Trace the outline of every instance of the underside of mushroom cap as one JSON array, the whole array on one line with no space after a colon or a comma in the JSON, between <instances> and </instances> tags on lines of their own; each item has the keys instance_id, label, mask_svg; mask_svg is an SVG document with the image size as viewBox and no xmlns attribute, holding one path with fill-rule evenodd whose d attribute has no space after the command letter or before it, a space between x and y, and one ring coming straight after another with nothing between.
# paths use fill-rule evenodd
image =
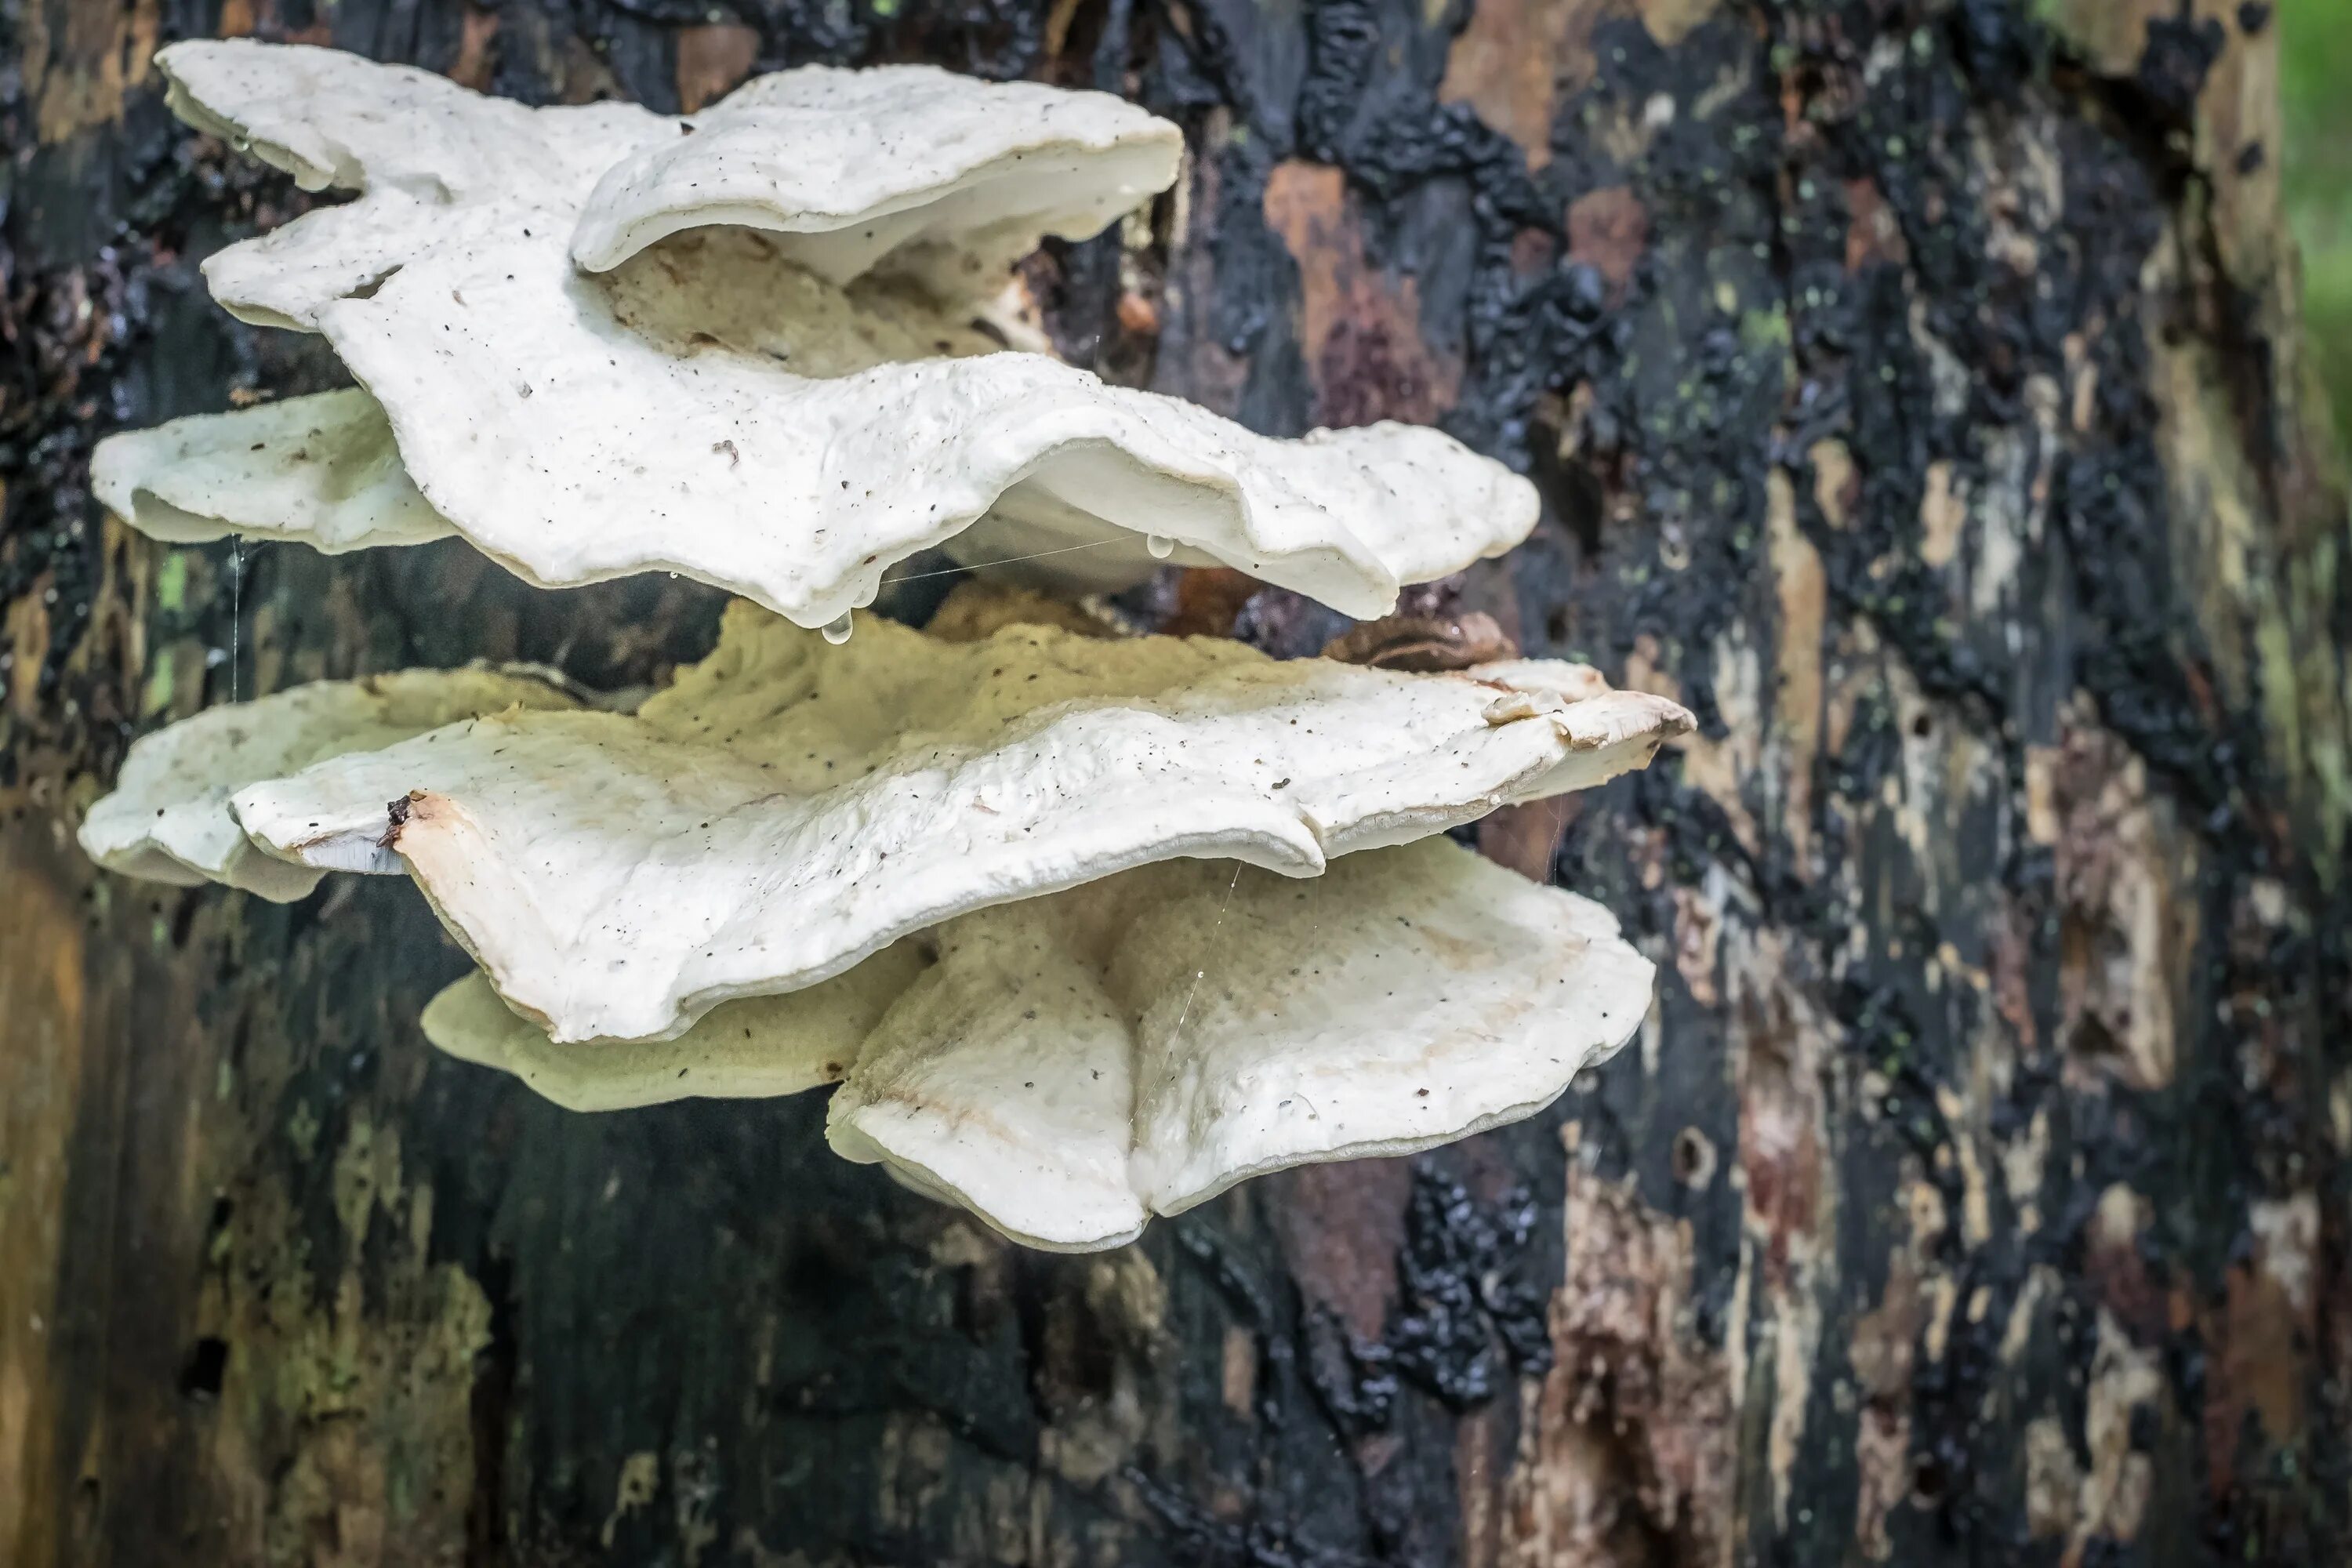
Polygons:
<instances>
[{"instance_id":1,"label":"underside of mushroom cap","mask_svg":"<svg viewBox=\"0 0 2352 1568\"><path fill-rule=\"evenodd\" d=\"M921 943L909 940L886 948L841 975L788 996L749 998L719 1009L678 1040L556 1045L543 1031L510 1010L478 970L441 992L426 1007L419 1022L428 1040L452 1056L512 1074L551 1101L579 1112L623 1110L690 1098L772 1098L838 1082L853 1064L874 1026L933 961Z\"/></svg>"},{"instance_id":2,"label":"underside of mushroom cap","mask_svg":"<svg viewBox=\"0 0 2352 1568\"><path fill-rule=\"evenodd\" d=\"M297 418L325 419L356 449L377 438L357 396L374 400L417 495L450 527L526 579L551 587L666 569L740 593L806 626L824 626L873 597L895 563L974 529L979 553L1098 587L1141 580L1162 558L1224 563L1360 616L1384 614L1405 582L1432 580L1510 547L1533 529L1539 505L1528 482L1434 430L1385 425L1273 441L1178 400L1115 386L1044 355L997 351L963 308L945 309L900 281L867 275L844 287L788 259L788 237L727 226L675 234L594 277L573 267L569 240L597 174L643 148L677 153L677 123L618 105L528 110L431 79L320 51L241 43L175 45L160 57L187 110L310 175L361 186L362 195L218 253L205 265L216 298L245 319L322 331L364 389L331 407L229 413L199 432L154 433L137 455L110 454L110 468L139 472L127 516L190 537L206 528L355 544L401 542L429 527L403 510L387 525L383 489L281 481L242 493L218 479L225 452L235 472L301 475L316 464ZM957 245L950 203L924 219L924 246ZM205 471L184 481L153 459L177 445Z\"/></svg>"},{"instance_id":3,"label":"underside of mushroom cap","mask_svg":"<svg viewBox=\"0 0 2352 1568\"><path fill-rule=\"evenodd\" d=\"M966 1206L1016 1240L1056 1250L1090 1250L1132 1239L1152 1214L1177 1214L1251 1176L1301 1163L1412 1152L1534 1112L1633 1035L1646 1013L1654 972L1590 900L1532 884L1440 838L1351 858L1318 880L1294 881L1224 862L1177 862L1144 868L1066 892L961 917L927 939L935 959L905 942L817 989L721 1006L679 1039L660 1046L556 1045L500 1005L478 974L453 987L428 1010L428 1034L445 1050L511 1071L570 1106L614 1108L698 1094L734 1096L841 1079L828 1113L828 1140L847 1159L880 1163L915 1190Z\"/></svg>"},{"instance_id":4,"label":"underside of mushroom cap","mask_svg":"<svg viewBox=\"0 0 2352 1568\"><path fill-rule=\"evenodd\" d=\"M238 823L268 852L313 867L408 872L511 1005L562 1040L671 1037L719 1002L813 985L905 934L967 911L1074 886L1143 863L1181 857L1231 857L1296 877L1320 873L1328 857L1436 834L1511 802L1582 788L1643 763L1690 719L1671 701L1632 692L1565 702L1542 682L1380 671L1317 659L1276 661L1235 642L1159 637L1101 641L1041 626L1010 626L982 641L952 645L872 618L842 647L738 604L712 656L631 715L517 713L332 759L236 794Z\"/></svg>"},{"instance_id":5,"label":"underside of mushroom cap","mask_svg":"<svg viewBox=\"0 0 2352 1568\"><path fill-rule=\"evenodd\" d=\"M302 898L314 888L324 870L268 856L253 846L230 814L229 798L238 787L298 771L326 757L368 751L489 713L571 709L577 701L551 672L513 667L396 672L353 680L314 682L247 702L219 705L133 742L111 793L94 804L79 829L79 843L94 861L121 874L184 887L216 880L280 902Z\"/></svg>"}]
</instances>

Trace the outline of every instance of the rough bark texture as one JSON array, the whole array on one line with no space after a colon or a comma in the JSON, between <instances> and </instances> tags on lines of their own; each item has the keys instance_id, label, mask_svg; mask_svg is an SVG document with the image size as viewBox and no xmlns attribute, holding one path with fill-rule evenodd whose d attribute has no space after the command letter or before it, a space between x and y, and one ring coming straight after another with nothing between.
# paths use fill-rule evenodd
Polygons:
<instances>
[{"instance_id":1,"label":"rough bark texture","mask_svg":"<svg viewBox=\"0 0 2352 1568\"><path fill-rule=\"evenodd\" d=\"M2345 505L2300 371L2280 224L2272 8L2199 0L12 0L0 89L8 147L0 453L0 1558L10 1563L1472 1564L2340 1563L2352 1552L2352 1005L2347 1005ZM414 1018L461 963L404 883L346 879L291 909L94 875L69 833L141 728L299 679L481 656L551 659L593 683L646 680L708 643L713 596L667 578L535 595L457 545L327 561L299 550L162 549L100 516L83 472L103 430L333 383L314 342L236 326L204 296L195 262L302 198L164 115L148 57L159 39L248 32L411 60L522 99L699 104L761 68L903 58L1114 88L1181 120L1193 141L1184 185L1121 232L1043 258L1029 275L1071 357L1283 433L1388 416L1439 422L1538 477L1550 514L1511 561L1420 598L1689 702L1704 733L1644 777L1483 830L1487 852L1605 899L1663 965L1660 1001L1639 1044L1533 1122L1434 1155L1265 1179L1111 1255L1030 1255L824 1152L819 1097L580 1118L425 1047ZM1198 573L1150 601L1163 620L1306 652L1342 627L1298 601Z\"/></svg>"}]
</instances>

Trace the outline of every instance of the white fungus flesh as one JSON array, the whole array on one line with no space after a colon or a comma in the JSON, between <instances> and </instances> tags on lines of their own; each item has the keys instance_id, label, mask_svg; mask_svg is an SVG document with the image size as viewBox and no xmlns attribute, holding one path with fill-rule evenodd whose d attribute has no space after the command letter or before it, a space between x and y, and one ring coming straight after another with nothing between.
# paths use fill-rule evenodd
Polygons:
<instances>
[{"instance_id":1,"label":"white fungus flesh","mask_svg":"<svg viewBox=\"0 0 2352 1568\"><path fill-rule=\"evenodd\" d=\"M752 79L710 109L679 122L692 132L656 141L607 169L588 199L572 237L572 256L584 271L607 272L672 233L730 225L776 233L785 257L833 282L846 283L879 267L916 278L934 295L950 300L993 290L1009 267L1047 237L1087 239L1174 182L1183 149L1176 126L1111 95L1021 82L991 83L919 65L854 70L810 66Z\"/></svg>"},{"instance_id":2,"label":"white fungus flesh","mask_svg":"<svg viewBox=\"0 0 2352 1568\"><path fill-rule=\"evenodd\" d=\"M215 880L282 902L307 896L329 867L292 862L260 852L232 816L228 801L236 789L302 769L324 758L378 748L491 713L569 710L577 701L551 673L519 668L404 671L349 680L310 683L255 700L217 706L138 740L129 750L112 793L97 802L79 830L81 847L97 863L125 875L184 887Z\"/></svg>"},{"instance_id":3,"label":"white fungus flesh","mask_svg":"<svg viewBox=\"0 0 2352 1568\"><path fill-rule=\"evenodd\" d=\"M686 123L618 103L528 110L416 70L301 47L204 41L173 45L159 56L177 111L317 187L361 193L212 257L205 269L215 299L246 321L321 332L361 384L334 405L302 400L142 436L137 455L101 451L127 521L172 538L256 531L350 548L430 532L387 475L364 486L308 480L301 420L331 422L356 444L373 428L352 399L372 400L423 506L513 572L546 586L666 569L731 590L812 628L870 601L892 565L934 544L1066 584L1102 588L1142 580L1158 563L1151 539L1181 563L1222 562L1361 617L1385 614L1403 584L1436 579L1519 542L1538 516L1533 486L1435 430L1388 424L1271 440L1179 400L1115 386L1043 354L996 350L958 284L1002 278L1003 259L1049 231L1080 237L1174 174L1172 130L1117 100L1029 86L1016 91L929 71L793 71L758 80ZM240 451L262 485L221 483L223 453ZM153 459L177 443L205 469L185 479ZM708 175L716 205L686 197Z\"/></svg>"},{"instance_id":4,"label":"white fungus flesh","mask_svg":"<svg viewBox=\"0 0 2352 1568\"><path fill-rule=\"evenodd\" d=\"M1179 858L1232 858L1295 878L1319 875L1332 857L1434 835L1511 803L1584 788L1643 763L1690 720L1675 703L1639 693L1601 692L1585 667L1523 660L1491 680L1480 671L1411 675L1315 659L1278 661L1230 640L1163 637L1104 640L1025 625L956 645L871 617L840 647L741 603L730 608L717 651L635 712L510 713L333 759L238 791L233 807L247 837L269 854L313 867L405 868L509 1003L561 1040L671 1038L720 1002L814 985L906 934L973 910L1074 887L1139 865Z\"/></svg>"},{"instance_id":5,"label":"white fungus flesh","mask_svg":"<svg viewBox=\"0 0 2352 1568\"><path fill-rule=\"evenodd\" d=\"M101 503L150 536L171 542L208 542L232 531L265 540L293 539L330 554L374 546L424 543L450 535L454 529L423 499L404 468L382 407L363 391L347 390L287 399L226 414L192 416L102 440L92 458L91 489Z\"/></svg>"},{"instance_id":6,"label":"white fungus flesh","mask_svg":"<svg viewBox=\"0 0 2352 1568\"><path fill-rule=\"evenodd\" d=\"M1440 838L1353 857L1318 880L1295 881L1223 861L1183 861L1147 867L1055 895L970 914L885 951L823 987L720 1006L678 1039L656 1045L559 1044L506 1008L478 973L445 992L426 1012L427 1036L453 1055L512 1072L563 1105L612 1110L691 1096L762 1096L840 1080L828 1111L828 1140L848 1159L879 1163L913 1189L965 1206L1015 1240L1055 1250L1090 1250L1130 1240L1152 1215L1176 1215L1252 1176L1303 1163L1412 1152L1533 1113L1633 1036L1648 1010L1654 971L1591 900L1528 882Z\"/></svg>"}]
</instances>

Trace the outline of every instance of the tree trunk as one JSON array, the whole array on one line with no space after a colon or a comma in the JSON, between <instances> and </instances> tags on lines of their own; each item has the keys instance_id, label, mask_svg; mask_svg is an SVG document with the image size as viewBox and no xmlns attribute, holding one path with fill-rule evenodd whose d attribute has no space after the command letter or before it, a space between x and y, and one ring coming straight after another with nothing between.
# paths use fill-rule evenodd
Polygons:
<instances>
[{"instance_id":1,"label":"tree trunk","mask_svg":"<svg viewBox=\"0 0 2352 1568\"><path fill-rule=\"evenodd\" d=\"M0 1558L10 1563L1340 1564L2336 1563L2352 1550L2352 967L2347 954L2346 505L2296 355L2292 257L2281 235L2272 7L2210 0L883 0L344 1L19 0L0 86L9 146L0 460ZM100 515L84 474L100 433L335 383L318 341L237 326L206 299L197 261L303 205L290 184L170 120L148 57L172 37L243 33L354 48L537 102L621 95L675 110L787 63L910 58L1124 91L1186 125L1189 168L1145 218L1028 268L1066 356L1282 434L1384 417L1438 423L1538 477L1549 515L1526 548L1415 600L1686 701L1703 731L1645 776L1483 827L1487 852L1604 900L1662 966L1657 1009L1636 1045L1533 1121L1414 1160L1314 1168L1256 1182L1111 1254L1031 1254L825 1152L821 1096L575 1116L425 1046L416 1013L464 964L403 880L345 879L291 908L96 874L70 835L140 730L299 680L480 657L550 660L592 684L644 682L708 647L716 595L663 576L541 594L456 543L329 559L292 547L162 548ZM1154 602L1165 623L1311 652L1336 625L1294 598L1198 573Z\"/></svg>"}]
</instances>

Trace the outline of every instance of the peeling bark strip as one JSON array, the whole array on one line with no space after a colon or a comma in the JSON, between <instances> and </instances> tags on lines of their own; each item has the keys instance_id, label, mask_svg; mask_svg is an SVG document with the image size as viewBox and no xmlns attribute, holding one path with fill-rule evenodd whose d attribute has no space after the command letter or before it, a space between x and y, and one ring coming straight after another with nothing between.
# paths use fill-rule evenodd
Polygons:
<instances>
[{"instance_id":1,"label":"peeling bark strip","mask_svg":"<svg viewBox=\"0 0 2352 1568\"><path fill-rule=\"evenodd\" d=\"M2305 401L2279 218L2269 7L2200 1L1465 0L1452 6L1203 0L578 7L234 0L212 13L26 0L0 89L12 165L0 332L0 1562L49 1563L1302 1564L2324 1564L2352 1560L2352 994L2344 489ZM577 1118L424 1047L416 1012L463 964L401 884L352 880L291 909L93 876L69 834L139 727L300 680L477 657L548 661L595 687L650 682L709 644L712 596L661 576L540 595L456 545L329 560L297 550L155 549L96 515L84 464L103 431L335 384L316 340L235 327L204 299L196 262L306 199L159 111L152 45L208 22L216 32L337 43L540 103L625 95L677 111L781 61L910 58L1127 91L1188 125L1189 179L1140 219L1024 269L1067 356L1287 435L1323 420L1432 419L1533 472L1553 511L1535 542L1363 629L1233 574L1192 573L1125 606L1136 619L1303 652L1442 664L1478 647L1585 657L1703 715L1681 758L1553 813L1486 824L1487 853L1607 900L1663 968L1642 1039L1545 1117L1407 1163L1319 1169L1255 1184L1101 1258L1026 1255L822 1152L819 1103L699 1103ZM919 619L945 582L894 601Z\"/></svg>"}]
</instances>

